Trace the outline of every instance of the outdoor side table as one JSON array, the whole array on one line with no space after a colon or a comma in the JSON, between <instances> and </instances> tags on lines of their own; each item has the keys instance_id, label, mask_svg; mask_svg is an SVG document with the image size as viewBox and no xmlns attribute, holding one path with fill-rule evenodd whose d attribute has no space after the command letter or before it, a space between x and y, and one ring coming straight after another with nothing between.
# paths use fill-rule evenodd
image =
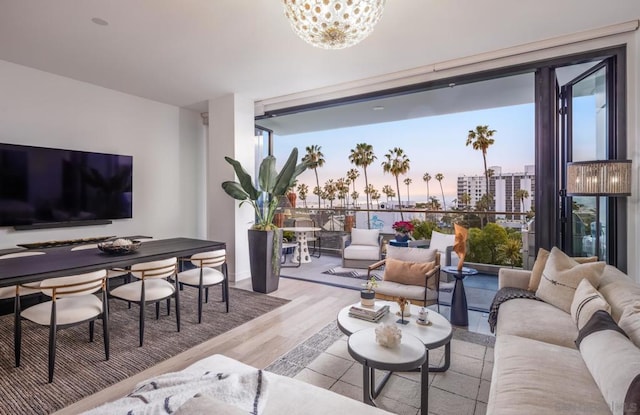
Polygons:
<instances>
[{"instance_id":1,"label":"outdoor side table","mask_svg":"<svg viewBox=\"0 0 640 415\"><path fill-rule=\"evenodd\" d=\"M458 326L468 326L468 309L466 295L463 281L466 276L474 275L479 272L475 269L464 267L459 271L456 266L445 266L440 269L446 273L454 276L455 280L454 291L453 289L451 304L450 320L451 324Z\"/></svg>"},{"instance_id":2,"label":"outdoor side table","mask_svg":"<svg viewBox=\"0 0 640 415\"><path fill-rule=\"evenodd\" d=\"M374 327L356 332L348 338L348 351L353 358L363 365L363 402L373 406L377 406L374 400L379 394L385 382L378 387L375 383L375 369L393 371L410 371L420 368L421 374L421 415L428 415L428 376L429 368L428 351L421 340L410 334L403 332L400 345L393 348L387 348L380 345L376 342L376 336Z\"/></svg>"}]
</instances>

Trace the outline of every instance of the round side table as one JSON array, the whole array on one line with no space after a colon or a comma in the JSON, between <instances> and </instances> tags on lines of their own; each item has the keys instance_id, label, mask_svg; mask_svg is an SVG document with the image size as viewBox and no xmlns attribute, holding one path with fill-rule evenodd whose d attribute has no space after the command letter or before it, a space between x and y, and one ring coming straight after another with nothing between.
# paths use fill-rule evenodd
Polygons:
<instances>
[{"instance_id":1,"label":"round side table","mask_svg":"<svg viewBox=\"0 0 640 415\"><path fill-rule=\"evenodd\" d=\"M421 415L428 415L428 377L429 367L428 351L421 340L410 334L403 332L400 345L394 348L387 348L380 345L376 342L376 336L374 327L356 332L348 338L348 351L353 358L363 365L363 402L373 406L377 406L374 400L379 394L385 382L378 386L375 382L375 369L391 371L409 371L420 369L421 373Z\"/></svg>"},{"instance_id":2,"label":"round side table","mask_svg":"<svg viewBox=\"0 0 640 415\"><path fill-rule=\"evenodd\" d=\"M468 326L468 309L465 289L463 281L465 277L476 274L479 272L475 269L464 267L459 272L456 266L447 266L440 268L446 273L452 275L456 279L452 296L451 305L450 320L451 324L458 326Z\"/></svg>"}]
</instances>

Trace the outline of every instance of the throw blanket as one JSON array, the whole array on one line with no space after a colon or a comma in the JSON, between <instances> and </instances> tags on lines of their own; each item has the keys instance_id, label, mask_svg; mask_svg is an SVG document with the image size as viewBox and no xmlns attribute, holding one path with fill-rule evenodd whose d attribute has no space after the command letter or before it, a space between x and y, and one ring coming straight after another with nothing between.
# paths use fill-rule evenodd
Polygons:
<instances>
[{"instance_id":1,"label":"throw blanket","mask_svg":"<svg viewBox=\"0 0 640 415\"><path fill-rule=\"evenodd\" d=\"M535 293L524 289L509 287L502 287L496 294L492 302L488 318L488 322L490 327L491 333L495 333L495 328L497 324L498 315L498 311L501 304L511 299L521 298L540 300L539 298L535 296Z\"/></svg>"},{"instance_id":2,"label":"throw blanket","mask_svg":"<svg viewBox=\"0 0 640 415\"><path fill-rule=\"evenodd\" d=\"M255 415L262 414L266 401L267 382L261 369L243 374L235 374L207 372L203 373L183 372L168 373L141 383L127 396L89 411L84 415L162 415L175 413L179 407L195 396L209 396L226 403L236 406L248 414Z\"/></svg>"}]
</instances>

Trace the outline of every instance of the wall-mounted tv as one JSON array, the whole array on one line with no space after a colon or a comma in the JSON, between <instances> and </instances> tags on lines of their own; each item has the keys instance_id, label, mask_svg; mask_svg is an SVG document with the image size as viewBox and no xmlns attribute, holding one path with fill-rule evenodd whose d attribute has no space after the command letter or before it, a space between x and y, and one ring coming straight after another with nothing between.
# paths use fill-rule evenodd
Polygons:
<instances>
[{"instance_id":1,"label":"wall-mounted tv","mask_svg":"<svg viewBox=\"0 0 640 415\"><path fill-rule=\"evenodd\" d=\"M132 218L132 156L88 152L8 144L0 144L0 226L35 226L40 224L77 223L93 221L128 218Z\"/></svg>"}]
</instances>

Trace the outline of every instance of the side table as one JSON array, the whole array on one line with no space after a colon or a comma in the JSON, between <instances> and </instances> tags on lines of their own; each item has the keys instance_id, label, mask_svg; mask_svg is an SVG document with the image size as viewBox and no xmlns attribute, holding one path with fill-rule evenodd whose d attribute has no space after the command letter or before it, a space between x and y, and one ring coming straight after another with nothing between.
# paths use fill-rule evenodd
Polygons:
<instances>
[{"instance_id":1,"label":"side table","mask_svg":"<svg viewBox=\"0 0 640 415\"><path fill-rule=\"evenodd\" d=\"M363 402L369 405L377 406L374 400L379 394L384 383L378 387L375 383L375 369L392 371L411 371L419 368L421 372L421 415L428 415L428 378L429 366L428 351L421 340L410 334L402 332L401 344L394 348L387 348L380 345L376 342L376 336L374 327L356 332L348 338L348 351L353 358L363 365Z\"/></svg>"},{"instance_id":2,"label":"side table","mask_svg":"<svg viewBox=\"0 0 640 415\"><path fill-rule=\"evenodd\" d=\"M466 276L474 275L479 272L475 269L464 267L459 271L456 266L446 266L441 268L441 270L448 274L452 275L455 279L454 289L452 294L450 320L451 324L458 326L468 326L468 309L466 295L463 281Z\"/></svg>"}]
</instances>

